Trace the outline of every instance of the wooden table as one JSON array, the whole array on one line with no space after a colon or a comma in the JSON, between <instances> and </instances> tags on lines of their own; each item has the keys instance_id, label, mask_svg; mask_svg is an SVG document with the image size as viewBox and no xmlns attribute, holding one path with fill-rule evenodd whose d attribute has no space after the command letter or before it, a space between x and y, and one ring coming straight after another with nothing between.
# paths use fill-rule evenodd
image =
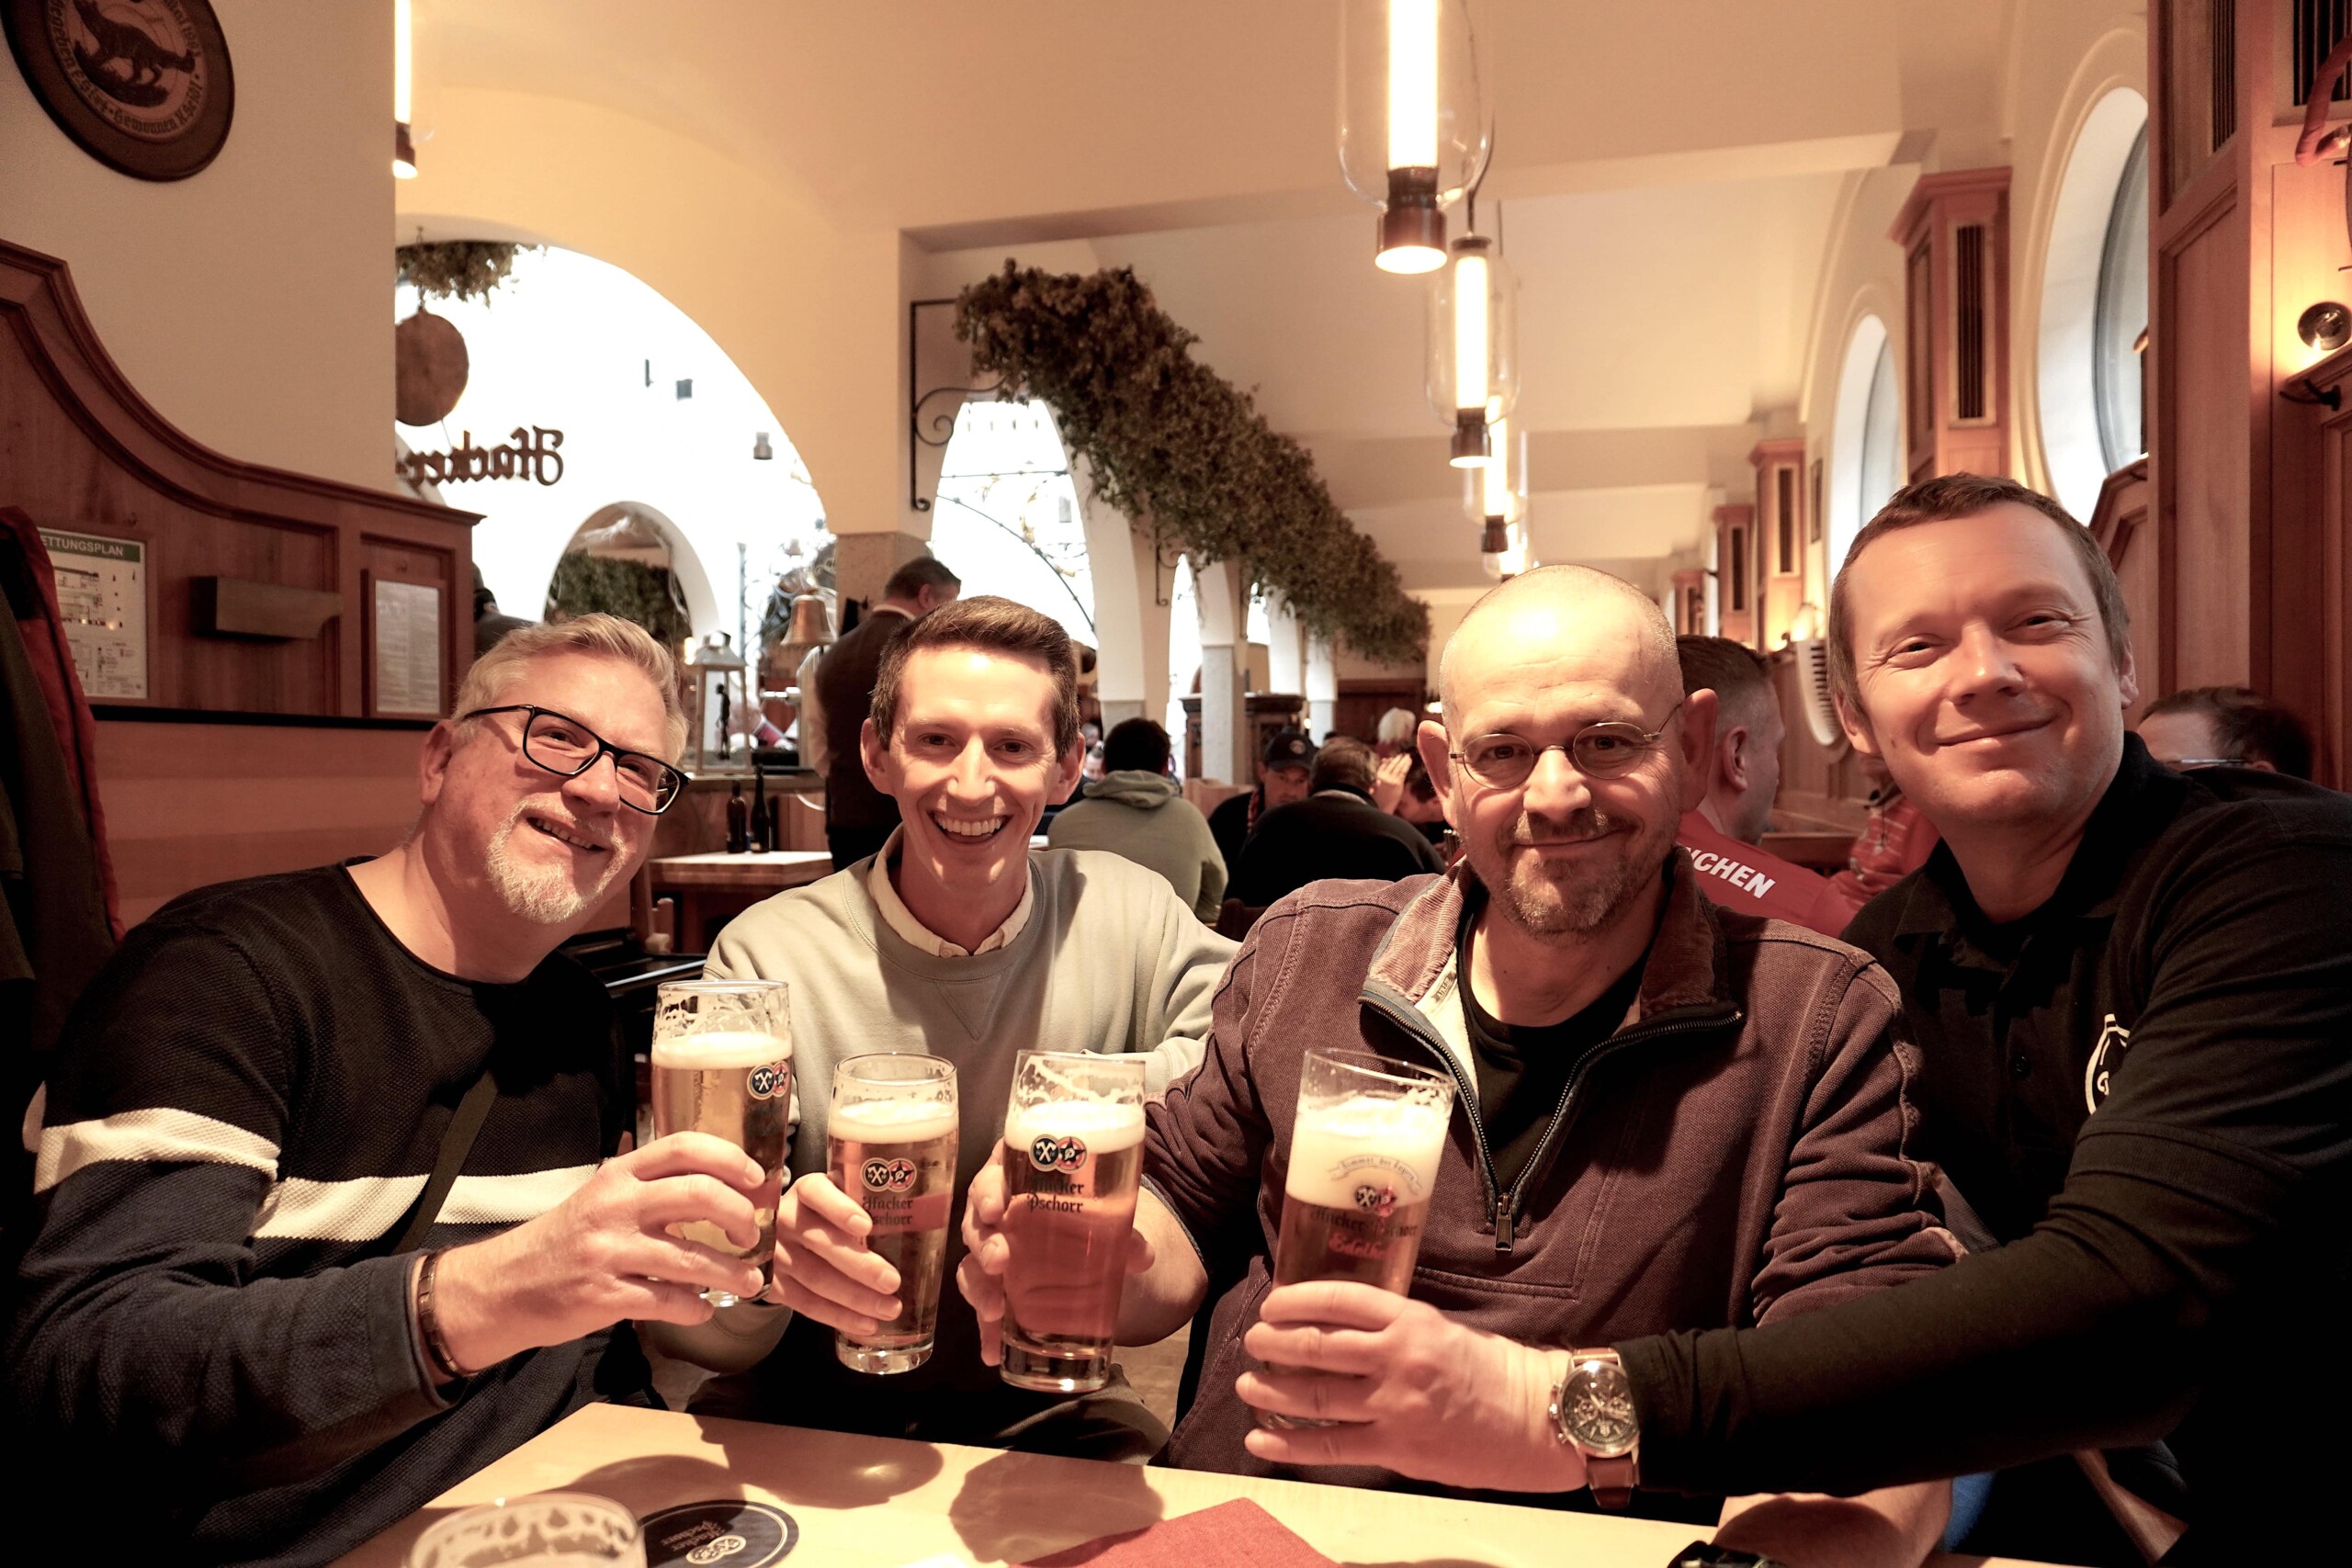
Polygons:
<instances>
[{"instance_id":1,"label":"wooden table","mask_svg":"<svg viewBox=\"0 0 2352 1568\"><path fill-rule=\"evenodd\" d=\"M900 1568L939 1556L960 1564L1017 1563L1114 1532L1132 1530L1238 1497L1250 1497L1319 1551L1340 1562L1390 1564L1424 1561L1454 1568L1657 1568L1701 1532L1696 1527L1312 1484L911 1442L601 1404L588 1406L445 1494L431 1506L343 1559L344 1568L398 1568L408 1546L430 1523L452 1509L540 1490L576 1489L612 1497L640 1515L699 1499L746 1497L776 1504L793 1516L802 1532L786 1568ZM2008 1560L1938 1557L1931 1562L1998 1567Z\"/></svg>"},{"instance_id":2,"label":"wooden table","mask_svg":"<svg viewBox=\"0 0 2352 1568\"><path fill-rule=\"evenodd\" d=\"M823 849L762 852L711 852L665 857L647 862L651 897L674 897L678 910L675 952L707 953L710 935L725 919L768 896L820 879L831 872L831 853Z\"/></svg>"}]
</instances>

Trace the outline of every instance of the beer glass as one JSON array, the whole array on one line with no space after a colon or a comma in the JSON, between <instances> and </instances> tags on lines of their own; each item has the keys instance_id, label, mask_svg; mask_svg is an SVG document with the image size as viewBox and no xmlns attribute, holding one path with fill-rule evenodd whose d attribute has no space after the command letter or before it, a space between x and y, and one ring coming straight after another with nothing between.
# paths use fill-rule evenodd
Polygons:
<instances>
[{"instance_id":1,"label":"beer glass","mask_svg":"<svg viewBox=\"0 0 2352 1568\"><path fill-rule=\"evenodd\" d=\"M887 1374L913 1370L927 1361L933 1350L958 1154L957 1085L954 1066L929 1055L884 1054L852 1056L836 1065L828 1131L828 1171L835 1185L864 1207L873 1223L865 1245L899 1270L901 1312L868 1337L836 1331L836 1356L845 1365L865 1373Z\"/></svg>"},{"instance_id":2,"label":"beer glass","mask_svg":"<svg viewBox=\"0 0 2352 1568\"><path fill-rule=\"evenodd\" d=\"M1110 1375L1127 1245L1136 1208L1144 1134L1144 1058L1023 1050L1016 1055L1003 1136L1006 1206L1001 1228L1011 1251L1004 1280L1001 1376L1014 1386L1045 1392L1086 1393L1104 1387Z\"/></svg>"},{"instance_id":3,"label":"beer glass","mask_svg":"<svg viewBox=\"0 0 2352 1568\"><path fill-rule=\"evenodd\" d=\"M405 1558L407 1568L485 1568L493 1564L539 1565L543 1568L589 1568L608 1563L613 1568L645 1568L648 1553L638 1519L628 1508L611 1499L577 1492L548 1492L503 1499L442 1517L423 1534Z\"/></svg>"},{"instance_id":4,"label":"beer glass","mask_svg":"<svg viewBox=\"0 0 2352 1568\"><path fill-rule=\"evenodd\" d=\"M1445 1075L1363 1051L1317 1048L1305 1055L1274 1263L1275 1286L1311 1280L1355 1280L1397 1294L1408 1293L1451 1117L1454 1089ZM1261 1424L1279 1427L1330 1424L1259 1412Z\"/></svg>"},{"instance_id":5,"label":"beer glass","mask_svg":"<svg viewBox=\"0 0 2352 1568\"><path fill-rule=\"evenodd\" d=\"M696 1221L672 1227L674 1234L749 1260L760 1269L763 1284L771 1278L775 1224L786 1161L786 1138L793 1088L786 986L779 981L696 980L660 985L650 1055L653 1131L657 1138L689 1131L710 1134L741 1148L766 1174L754 1203L759 1234L751 1249L737 1247L715 1224ZM703 1293L715 1307L734 1306L738 1297L715 1288Z\"/></svg>"}]
</instances>

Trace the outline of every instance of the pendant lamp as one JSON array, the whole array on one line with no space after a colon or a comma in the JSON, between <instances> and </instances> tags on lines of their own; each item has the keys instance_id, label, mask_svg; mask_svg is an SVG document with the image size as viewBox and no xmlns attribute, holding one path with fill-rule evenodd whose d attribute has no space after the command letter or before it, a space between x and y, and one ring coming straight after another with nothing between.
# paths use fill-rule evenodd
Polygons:
<instances>
[{"instance_id":1,"label":"pendant lamp","mask_svg":"<svg viewBox=\"0 0 2352 1568\"><path fill-rule=\"evenodd\" d=\"M1464 472L1464 506L1469 518L1479 529L1482 566L1489 577L1502 581L1529 569L1532 562L1527 539L1528 495L1525 434L1513 429L1508 416L1498 414L1487 424L1491 458L1484 468Z\"/></svg>"},{"instance_id":2,"label":"pendant lamp","mask_svg":"<svg viewBox=\"0 0 2352 1568\"><path fill-rule=\"evenodd\" d=\"M1381 208L1374 262L1384 270L1409 274L1434 272L1446 263L1446 224L1442 209L1478 180L1491 151L1491 108L1465 0L1342 0L1339 143L1343 176L1355 194Z\"/></svg>"},{"instance_id":3,"label":"pendant lamp","mask_svg":"<svg viewBox=\"0 0 2352 1568\"><path fill-rule=\"evenodd\" d=\"M1454 430L1450 462L1457 468L1480 468L1489 463L1488 423L1510 413L1520 389L1516 352L1516 278L1493 242L1488 237L1471 233L1455 242L1429 294L1427 389L1432 410Z\"/></svg>"}]
</instances>

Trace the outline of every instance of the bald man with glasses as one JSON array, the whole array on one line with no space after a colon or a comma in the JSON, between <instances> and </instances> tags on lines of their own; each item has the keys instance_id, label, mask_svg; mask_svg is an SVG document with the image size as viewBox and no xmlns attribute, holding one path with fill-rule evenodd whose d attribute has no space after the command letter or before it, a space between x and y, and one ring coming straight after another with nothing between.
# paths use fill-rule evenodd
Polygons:
<instances>
[{"instance_id":1,"label":"bald man with glasses","mask_svg":"<svg viewBox=\"0 0 2352 1568\"><path fill-rule=\"evenodd\" d=\"M1928 1198L1930 1174L1910 1156L1899 996L1867 956L1809 930L1713 908L1675 833L1703 788L1716 706L1711 691L1684 696L1673 637L1655 604L1607 573L1562 566L1524 574L1479 603L1453 637L1441 668L1443 721L1422 724L1417 742L1464 854L1448 874L1395 883L1317 883L1272 906L1227 974L1204 1063L1148 1108L1145 1186L1118 1332L1125 1343L1155 1341L1215 1299L1195 1397L1167 1451L1175 1465L1374 1486L1403 1485L1714 1523L1723 1499L1634 1492L1639 1454L1611 1445L1605 1417L1623 1374L1604 1347L1634 1327L1772 1323L1932 1273L1959 1255ZM1449 1076L1457 1099L1409 1295L1344 1282L1271 1283L1304 1054L1316 1046L1363 1050ZM1947 1491L1935 1483L1840 1500L1773 1499L1741 1510L1719 1533L1724 1543L1809 1563L1918 1562L1942 1524ZM991 1168L972 1188L960 1284L989 1329L1001 1314L1001 1176ZM1261 1429L1260 1412L1339 1424Z\"/></svg>"}]
</instances>

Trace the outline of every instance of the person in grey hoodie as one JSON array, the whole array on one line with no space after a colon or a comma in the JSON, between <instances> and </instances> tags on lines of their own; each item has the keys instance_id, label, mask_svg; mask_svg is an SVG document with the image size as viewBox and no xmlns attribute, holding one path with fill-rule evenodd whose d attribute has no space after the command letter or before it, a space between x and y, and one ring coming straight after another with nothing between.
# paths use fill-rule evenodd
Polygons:
<instances>
[{"instance_id":1,"label":"person in grey hoodie","mask_svg":"<svg viewBox=\"0 0 2352 1568\"><path fill-rule=\"evenodd\" d=\"M1085 787L1084 795L1055 816L1047 833L1052 849L1094 849L1114 852L1160 874L1204 922L1216 921L1227 882L1226 865L1204 814L1182 795L1180 785L1166 775L1171 745L1166 730L1148 718L1136 717L1116 725L1103 740L1104 778Z\"/></svg>"}]
</instances>

